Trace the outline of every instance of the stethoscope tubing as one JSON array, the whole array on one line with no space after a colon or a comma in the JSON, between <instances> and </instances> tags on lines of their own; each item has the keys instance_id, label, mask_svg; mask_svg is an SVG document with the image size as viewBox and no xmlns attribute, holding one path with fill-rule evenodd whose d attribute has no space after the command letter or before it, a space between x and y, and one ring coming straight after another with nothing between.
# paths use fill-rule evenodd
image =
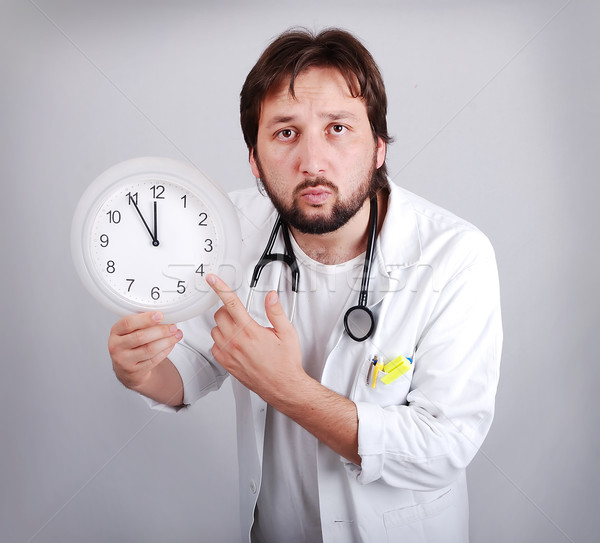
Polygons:
<instances>
[{"instance_id":1,"label":"stethoscope tubing","mask_svg":"<svg viewBox=\"0 0 600 543\"><path fill-rule=\"evenodd\" d=\"M378 213L377 196L375 195L370 198L370 212L368 237L360 289L358 304L349 308L344 315L344 327L348 335L354 340L358 342L364 341L371 336L375 328L375 318L372 312L367 306L371 267L374 255L374 247L377 233ZM351 317L353 313L366 315L367 320L369 324L366 330L353 330Z\"/></svg>"},{"instance_id":2,"label":"stethoscope tubing","mask_svg":"<svg viewBox=\"0 0 600 543\"><path fill-rule=\"evenodd\" d=\"M364 262L358 304L349 308L344 315L344 327L349 336L354 340L360 342L366 340L372 333L375 327L375 319L371 311L367 306L371 266L374 254L374 248L377 231L378 214L377 195L370 197L370 212L367 245ZM289 316L289 321L293 322L296 310L296 306L299 283L299 267L291 243L287 224L278 216L266 246L259 260L254 268L250 283L250 287L245 308L249 309L255 289L263 269L271 262L280 261L288 265L290 269L292 278L292 304ZM370 325L365 333L355 333L351 328L350 317L354 311L365 313L370 321ZM281 228L286 253L271 253L277 236Z\"/></svg>"},{"instance_id":3,"label":"stethoscope tubing","mask_svg":"<svg viewBox=\"0 0 600 543\"><path fill-rule=\"evenodd\" d=\"M370 274L374 253L374 246L377 233L378 212L377 199L377 195L370 198L370 209L369 230L361 283L361 288L359 296L358 305L365 307L367 306L369 281L370 281Z\"/></svg>"},{"instance_id":4,"label":"stethoscope tubing","mask_svg":"<svg viewBox=\"0 0 600 543\"><path fill-rule=\"evenodd\" d=\"M249 292L246 307L248 309L250 305L255 289L263 269L271 262L280 261L288 265L291 271L292 281L292 305L289 316L290 322L293 322L295 314L297 297L299 282L299 267L293 249L289 235L289 231L287 226L282 219L278 216L266 246L259 260L255 266L251 280ZM286 253L271 253L278 233L281 228Z\"/></svg>"}]
</instances>

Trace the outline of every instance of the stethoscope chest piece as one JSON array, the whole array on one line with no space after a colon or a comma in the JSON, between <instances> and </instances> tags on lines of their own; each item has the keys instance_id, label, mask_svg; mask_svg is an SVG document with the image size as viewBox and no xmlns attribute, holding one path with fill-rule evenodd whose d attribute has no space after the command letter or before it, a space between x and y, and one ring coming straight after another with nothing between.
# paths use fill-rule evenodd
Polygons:
<instances>
[{"instance_id":1,"label":"stethoscope chest piece","mask_svg":"<svg viewBox=\"0 0 600 543\"><path fill-rule=\"evenodd\" d=\"M358 342L362 342L371 336L375 326L375 320L373 314L369 308L363 305L356 305L349 308L344 315L344 326L346 331L351 338Z\"/></svg>"}]
</instances>

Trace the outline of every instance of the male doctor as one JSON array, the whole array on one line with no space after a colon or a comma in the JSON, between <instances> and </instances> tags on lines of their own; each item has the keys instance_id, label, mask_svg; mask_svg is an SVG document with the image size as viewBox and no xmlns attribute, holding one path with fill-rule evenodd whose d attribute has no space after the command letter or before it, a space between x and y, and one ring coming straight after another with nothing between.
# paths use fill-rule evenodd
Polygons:
<instances>
[{"instance_id":1,"label":"male doctor","mask_svg":"<svg viewBox=\"0 0 600 543\"><path fill-rule=\"evenodd\" d=\"M486 237L469 223L391 183L385 173L387 100L381 75L370 54L353 35L333 28L317 34L295 29L282 34L269 45L249 74L241 91L241 122L253 173L265 190L248 189L230 194L242 222L244 281L233 290L214 274L206 278L223 302L217 310L179 325L162 323L162 313L145 313L121 318L110 332L109 349L117 377L123 384L158 403L182 409L232 377L238 418L242 542L468 542L468 508L465 469L483 442L492 421L502 339L498 283L494 253ZM289 319L290 283L287 267L272 263L261 276L260 292L245 309L249 278L279 215L283 221L273 251L283 253L282 229L287 229L301 276L293 324ZM378 210L367 304L376 321L370 338L355 342L344 328L344 313L357 302L374 206Z\"/></svg>"}]
</instances>

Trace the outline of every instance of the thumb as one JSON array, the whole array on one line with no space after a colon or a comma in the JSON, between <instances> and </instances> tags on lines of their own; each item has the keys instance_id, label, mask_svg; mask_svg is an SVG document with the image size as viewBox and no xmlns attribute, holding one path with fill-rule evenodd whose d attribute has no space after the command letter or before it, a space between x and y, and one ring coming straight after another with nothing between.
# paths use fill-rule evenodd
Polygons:
<instances>
[{"instance_id":1,"label":"thumb","mask_svg":"<svg viewBox=\"0 0 600 543\"><path fill-rule=\"evenodd\" d=\"M285 331L291 324L280 302L279 297L276 291L270 291L265 298L265 309L267 317L275 330L276 331Z\"/></svg>"}]
</instances>

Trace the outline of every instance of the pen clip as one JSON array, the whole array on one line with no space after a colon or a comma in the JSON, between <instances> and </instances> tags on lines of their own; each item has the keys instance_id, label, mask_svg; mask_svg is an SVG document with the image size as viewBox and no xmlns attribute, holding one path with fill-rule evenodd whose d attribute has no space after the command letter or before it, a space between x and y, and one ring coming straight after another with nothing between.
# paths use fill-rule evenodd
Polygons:
<instances>
[{"instance_id":1,"label":"pen clip","mask_svg":"<svg viewBox=\"0 0 600 543\"><path fill-rule=\"evenodd\" d=\"M375 388L377 383L377 379L379 372L383 370L384 366L383 365L379 360L377 356L374 356L372 363L373 372L371 384L371 388L373 389Z\"/></svg>"}]
</instances>

